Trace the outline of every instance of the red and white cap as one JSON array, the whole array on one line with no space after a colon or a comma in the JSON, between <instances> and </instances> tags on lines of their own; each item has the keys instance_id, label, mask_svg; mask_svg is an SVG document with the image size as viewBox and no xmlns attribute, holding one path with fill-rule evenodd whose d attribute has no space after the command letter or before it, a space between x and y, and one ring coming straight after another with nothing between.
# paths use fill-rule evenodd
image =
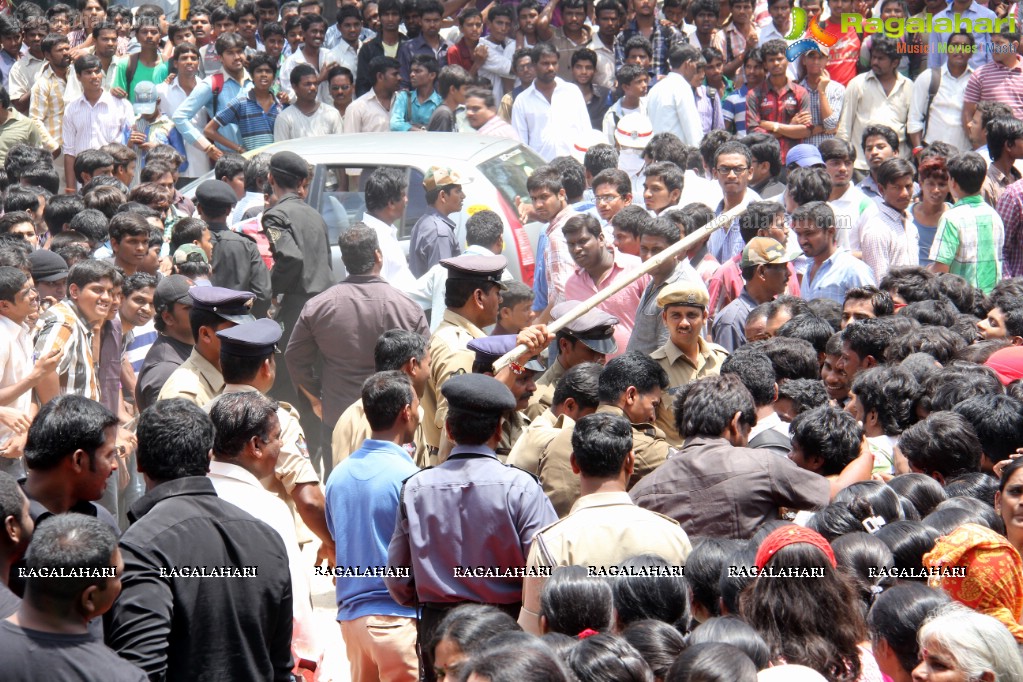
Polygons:
<instances>
[{"instance_id":1,"label":"red and white cap","mask_svg":"<svg viewBox=\"0 0 1023 682\"><path fill-rule=\"evenodd\" d=\"M646 147L653 135L652 123L646 115L637 112L627 115L620 119L615 129L615 138L619 145L624 148L642 149Z\"/></svg>"}]
</instances>

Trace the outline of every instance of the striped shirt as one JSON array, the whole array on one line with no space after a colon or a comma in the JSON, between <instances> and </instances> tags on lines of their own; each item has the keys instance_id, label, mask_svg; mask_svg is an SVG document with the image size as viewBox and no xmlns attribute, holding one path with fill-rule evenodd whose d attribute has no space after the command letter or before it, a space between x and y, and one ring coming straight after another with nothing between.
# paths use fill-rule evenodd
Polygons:
<instances>
[{"instance_id":1,"label":"striped shirt","mask_svg":"<svg viewBox=\"0 0 1023 682\"><path fill-rule=\"evenodd\" d=\"M255 92L250 90L248 94L237 98L217 114L214 118L219 125L238 124L240 143L248 152L254 150L274 142L274 127L276 120L282 109L276 98L272 98L272 104L268 112L255 99Z\"/></svg>"},{"instance_id":2,"label":"striped shirt","mask_svg":"<svg viewBox=\"0 0 1023 682\"><path fill-rule=\"evenodd\" d=\"M63 152L68 155L77 155L86 149L97 149L102 146L114 142L125 144L127 140L127 132L135 118L132 106L126 99L117 98L105 90L93 106L83 95L66 105L62 135Z\"/></svg>"},{"instance_id":3,"label":"striped shirt","mask_svg":"<svg viewBox=\"0 0 1023 682\"><path fill-rule=\"evenodd\" d=\"M829 117L823 118L821 113L820 94L816 88L811 88L805 79L799 83L808 91L813 126L821 125L825 130L835 130L837 127L845 92L845 86L831 80L826 87L826 96L832 112ZM821 133L811 135L800 142L817 146L823 141L834 138L834 133Z\"/></svg>"},{"instance_id":4,"label":"striped shirt","mask_svg":"<svg viewBox=\"0 0 1023 682\"><path fill-rule=\"evenodd\" d=\"M1003 103L1012 109L1014 118L1023 120L1023 61L1018 61L1016 66L1010 69L997 62L991 62L977 69L970 78L965 88L965 102L972 103L978 103L982 101L991 101Z\"/></svg>"},{"instance_id":5,"label":"striped shirt","mask_svg":"<svg viewBox=\"0 0 1023 682\"><path fill-rule=\"evenodd\" d=\"M29 114L39 127L44 146L49 151L53 152L60 148L62 137L62 125L65 106L64 93L67 84L67 80L56 75L48 64L42 69L38 78L32 87Z\"/></svg>"},{"instance_id":6,"label":"striped shirt","mask_svg":"<svg viewBox=\"0 0 1023 682\"><path fill-rule=\"evenodd\" d=\"M76 307L72 301L64 300L50 307L39 319L34 348L36 357L48 356L57 347L64 348L64 355L56 369L58 376L61 393L75 394L99 401L100 393L97 372L98 363L93 355L93 333L91 328L80 316Z\"/></svg>"},{"instance_id":7,"label":"striped shirt","mask_svg":"<svg viewBox=\"0 0 1023 682\"><path fill-rule=\"evenodd\" d=\"M963 198L941 215L930 253L930 260L947 265L950 273L961 276L971 285L980 289L987 295L1002 277L1002 255L1005 238L1003 223L997 212L977 194Z\"/></svg>"},{"instance_id":8,"label":"striped shirt","mask_svg":"<svg viewBox=\"0 0 1023 682\"><path fill-rule=\"evenodd\" d=\"M880 201L878 205L879 212L878 217L867 225L860 236L860 244L863 259L873 272L876 281L880 282L891 267L910 265L919 265L919 252L918 235L915 225L906 212L900 212Z\"/></svg>"},{"instance_id":9,"label":"striped shirt","mask_svg":"<svg viewBox=\"0 0 1023 682\"><path fill-rule=\"evenodd\" d=\"M125 336L125 349L124 354L137 375L140 371L149 350L158 338L154 321L150 320L145 325L135 328Z\"/></svg>"},{"instance_id":10,"label":"striped shirt","mask_svg":"<svg viewBox=\"0 0 1023 682\"><path fill-rule=\"evenodd\" d=\"M997 211L1004 225L1004 245L1002 253L1005 277L1015 277L1023 275L1023 181L1017 181L1008 187L1003 193L997 204Z\"/></svg>"},{"instance_id":11,"label":"striped shirt","mask_svg":"<svg viewBox=\"0 0 1023 682\"><path fill-rule=\"evenodd\" d=\"M722 113L727 129L733 129L736 134L740 136L744 136L746 132L746 104L748 92L748 86L744 83L738 90L727 96L722 104Z\"/></svg>"}]
</instances>

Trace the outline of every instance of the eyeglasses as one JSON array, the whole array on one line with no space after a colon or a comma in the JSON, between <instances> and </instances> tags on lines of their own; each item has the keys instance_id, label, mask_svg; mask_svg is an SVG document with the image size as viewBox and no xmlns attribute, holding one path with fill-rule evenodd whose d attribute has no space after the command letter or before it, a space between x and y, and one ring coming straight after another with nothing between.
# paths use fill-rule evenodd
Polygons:
<instances>
[{"instance_id":1,"label":"eyeglasses","mask_svg":"<svg viewBox=\"0 0 1023 682\"><path fill-rule=\"evenodd\" d=\"M617 194L610 195L605 195L595 196L595 200L597 204L607 204L611 203L616 200L621 199L621 195Z\"/></svg>"},{"instance_id":2,"label":"eyeglasses","mask_svg":"<svg viewBox=\"0 0 1023 682\"><path fill-rule=\"evenodd\" d=\"M733 167L725 166L720 166L715 169L719 175L726 177L733 174L737 176L745 173L749 168L745 166L737 166Z\"/></svg>"}]
</instances>

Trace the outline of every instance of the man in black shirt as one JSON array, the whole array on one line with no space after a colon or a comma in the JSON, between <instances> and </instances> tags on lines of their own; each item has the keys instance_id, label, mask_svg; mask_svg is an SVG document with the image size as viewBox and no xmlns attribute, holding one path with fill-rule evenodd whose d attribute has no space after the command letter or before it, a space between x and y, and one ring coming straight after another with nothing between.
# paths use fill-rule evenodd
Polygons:
<instances>
[{"instance_id":1,"label":"man in black shirt","mask_svg":"<svg viewBox=\"0 0 1023 682\"><path fill-rule=\"evenodd\" d=\"M5 619L17 610L20 600L8 587L10 575L13 565L21 559L32 535L34 524L29 512L29 502L14 478L5 472L0 472L0 549L0 619Z\"/></svg>"},{"instance_id":2,"label":"man in black shirt","mask_svg":"<svg viewBox=\"0 0 1023 682\"><path fill-rule=\"evenodd\" d=\"M54 517L43 524L33 538L24 568L26 587L24 599L13 616L0 622L0 666L4 680L12 682L31 682L38 679L77 680L88 682L144 682L148 679L142 670L120 658L90 631L89 622L103 615L113 604L121 590L121 576L124 566L114 533L106 524L92 517L67 512ZM62 577L49 577L58 572ZM73 571L77 577L67 577Z\"/></svg>"},{"instance_id":3,"label":"man in black shirt","mask_svg":"<svg viewBox=\"0 0 1023 682\"><path fill-rule=\"evenodd\" d=\"M128 512L133 524L122 536L120 547L124 560L123 593L104 621L107 643L123 658L141 667L153 679L196 682L291 681L292 589L286 549L279 535L264 523L218 497L207 474L214 429L208 416L197 405L181 399L159 401L141 415L138 426L138 468L145 478L148 491Z\"/></svg>"},{"instance_id":4,"label":"man in black shirt","mask_svg":"<svg viewBox=\"0 0 1023 682\"><path fill-rule=\"evenodd\" d=\"M190 355L194 344L189 312L194 303L188 291L193 285L192 281L181 275L171 275L161 279L155 289L153 302L155 315L154 324L159 337L149 350L139 372L135 390L136 406L139 413L156 401L163 386L169 377Z\"/></svg>"},{"instance_id":5,"label":"man in black shirt","mask_svg":"<svg viewBox=\"0 0 1023 682\"><path fill-rule=\"evenodd\" d=\"M226 223L238 199L232 187L222 180L207 180L197 187L196 194L198 216L207 222L213 243L212 270L211 283L215 286L241 291L250 291L256 295L252 313L257 317L263 317L269 309L271 300L271 277L254 239L242 233L231 231Z\"/></svg>"},{"instance_id":6,"label":"man in black shirt","mask_svg":"<svg viewBox=\"0 0 1023 682\"><path fill-rule=\"evenodd\" d=\"M30 427L26 442L24 457L27 469L27 478L23 479L22 488L30 503L30 517L37 524L52 516L71 511L98 518L110 527L115 534L121 532L116 519L104 508L96 504L106 490L108 478L117 472L120 462L117 444L118 418L99 402L78 395L64 394L55 398L43 406Z\"/></svg>"}]
</instances>

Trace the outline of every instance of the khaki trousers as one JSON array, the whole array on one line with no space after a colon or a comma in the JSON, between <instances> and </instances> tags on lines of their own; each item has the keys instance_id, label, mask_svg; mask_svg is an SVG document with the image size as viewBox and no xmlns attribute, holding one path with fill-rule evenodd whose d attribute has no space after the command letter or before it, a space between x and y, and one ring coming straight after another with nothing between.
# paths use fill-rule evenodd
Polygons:
<instances>
[{"instance_id":1,"label":"khaki trousers","mask_svg":"<svg viewBox=\"0 0 1023 682\"><path fill-rule=\"evenodd\" d=\"M416 652L417 629L415 618L371 615L348 621L339 621L350 664L352 682L417 682L419 678L419 664Z\"/></svg>"}]
</instances>

